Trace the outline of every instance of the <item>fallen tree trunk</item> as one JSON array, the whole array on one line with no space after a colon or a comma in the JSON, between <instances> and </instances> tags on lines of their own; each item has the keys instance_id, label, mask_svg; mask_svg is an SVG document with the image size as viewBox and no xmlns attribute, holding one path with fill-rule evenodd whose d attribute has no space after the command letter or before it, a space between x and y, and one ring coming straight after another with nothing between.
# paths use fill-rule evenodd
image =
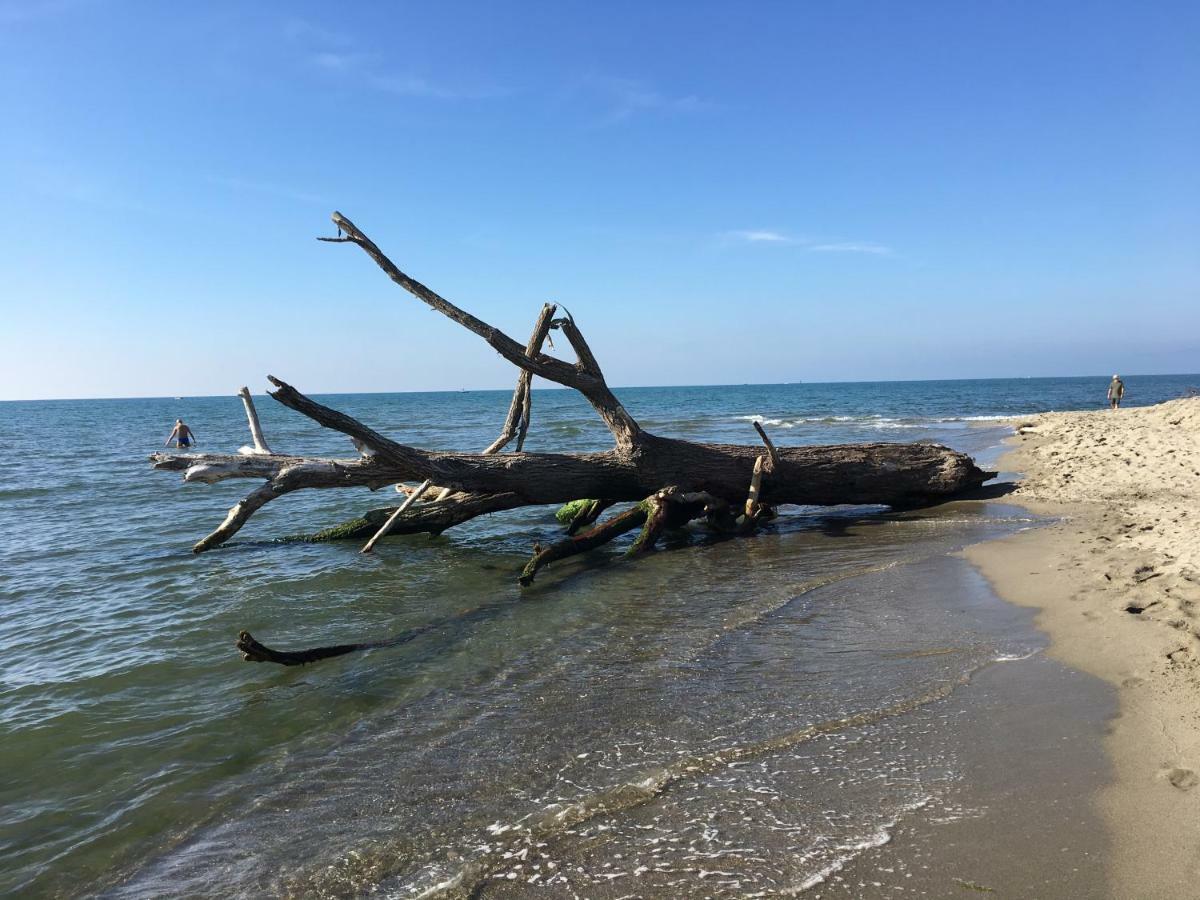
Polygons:
<instances>
[{"instance_id":1,"label":"fallen tree trunk","mask_svg":"<svg viewBox=\"0 0 1200 900\"><path fill-rule=\"evenodd\" d=\"M537 551L521 579L524 584L546 563L600 544L633 527L645 526L634 548L650 549L660 529L704 516L712 528L727 533L748 533L772 517L778 505L876 504L897 507L927 506L979 485L994 474L980 470L968 456L938 445L882 443L828 446L776 447L759 424L754 425L765 447L690 442L645 432L610 390L596 358L570 314L555 319L556 305L544 304L530 339L524 346L491 325L467 313L400 271L351 221L334 212L340 236L321 240L359 245L396 284L427 305L481 337L521 371L501 436L482 453L430 451L401 444L347 415L317 402L272 375L273 399L350 439L361 453L353 459L312 458L270 453L247 393L243 394L255 444L240 454L156 453L150 457L155 469L184 472L184 480L210 483L235 478L261 479L264 483L232 508L220 526L192 548L199 553L229 540L261 506L295 490L364 487L372 490L409 481L438 486L403 510L382 509L314 536L314 540L370 536L392 519L389 534L438 533L481 515L527 505L560 504L592 497L569 514L569 539ZM532 378L536 375L581 392L610 430L615 445L609 451L577 454L531 453L521 451L529 426ZM565 336L577 359L573 364L544 353L543 344L555 329ZM639 504L575 536L613 503ZM515 438L518 452L501 452Z\"/></svg>"},{"instance_id":2,"label":"fallen tree trunk","mask_svg":"<svg viewBox=\"0 0 1200 900\"><path fill-rule=\"evenodd\" d=\"M301 459L158 453L150 456L155 468L185 471L185 480L214 481L237 477L266 478L273 487L267 500L299 488L376 487L419 478L479 496L447 508L459 513L436 517L437 526L419 530L440 531L480 514L521 505L560 504L583 497L601 497L614 501L639 501L668 483L685 490L704 492L733 503L744 500L760 450L749 446L694 443L642 433L634 453L609 452L586 454L462 454L426 451L405 447L393 458L390 443L373 444L375 456L358 460ZM873 504L906 507L929 505L981 484L992 474L980 470L969 457L935 444L865 444L778 448L779 463L764 479L756 502L773 506L784 504L811 505ZM413 517L428 516L422 509L455 501L453 494L445 500L413 506ZM392 533L413 533L400 520ZM221 533L225 539L237 530L232 523ZM239 528L249 515L236 517ZM196 547L198 553L217 544Z\"/></svg>"}]
</instances>

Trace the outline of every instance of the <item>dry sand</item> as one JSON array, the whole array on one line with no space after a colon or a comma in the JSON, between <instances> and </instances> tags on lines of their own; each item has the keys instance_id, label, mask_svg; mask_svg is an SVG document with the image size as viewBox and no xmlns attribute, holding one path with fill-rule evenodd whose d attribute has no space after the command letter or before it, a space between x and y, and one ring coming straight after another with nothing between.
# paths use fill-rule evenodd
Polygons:
<instances>
[{"instance_id":1,"label":"dry sand","mask_svg":"<svg viewBox=\"0 0 1200 900\"><path fill-rule=\"evenodd\" d=\"M1052 638L1051 653L1069 665L1102 677L1117 687L1120 711L1105 739L1115 777L1095 800L1112 831L1113 849L1107 872L1112 897L1127 900L1200 897L1200 398L1187 398L1150 407L1077 413L1053 413L1018 420L1013 449L1000 464L1025 476L1012 498L1038 512L1059 518L1055 524L968 549L968 555L1006 600L1039 608L1038 623Z\"/></svg>"}]
</instances>

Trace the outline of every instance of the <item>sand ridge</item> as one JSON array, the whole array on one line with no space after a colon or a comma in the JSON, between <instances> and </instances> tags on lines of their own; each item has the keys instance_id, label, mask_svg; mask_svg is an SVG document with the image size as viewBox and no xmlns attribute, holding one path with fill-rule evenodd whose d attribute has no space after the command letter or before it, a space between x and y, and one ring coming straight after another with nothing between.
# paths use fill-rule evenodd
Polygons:
<instances>
[{"instance_id":1,"label":"sand ridge","mask_svg":"<svg viewBox=\"0 0 1200 900\"><path fill-rule=\"evenodd\" d=\"M1039 608L1038 624L1052 636L1051 652L1069 664L1107 679L1118 691L1121 711L1105 743L1113 763L1114 780L1096 800L1111 829L1114 848L1108 874L1113 898L1200 897L1200 761L1200 396L1140 408L1038 415L1014 420L1013 449L1000 464L1024 475L1012 498L1058 522L968 550L968 555L1007 600Z\"/></svg>"}]
</instances>

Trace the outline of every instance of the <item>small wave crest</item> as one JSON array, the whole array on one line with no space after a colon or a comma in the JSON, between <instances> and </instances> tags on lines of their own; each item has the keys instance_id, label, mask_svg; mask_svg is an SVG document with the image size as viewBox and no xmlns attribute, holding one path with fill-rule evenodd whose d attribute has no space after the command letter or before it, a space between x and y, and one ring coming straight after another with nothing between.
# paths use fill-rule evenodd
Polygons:
<instances>
[{"instance_id":1,"label":"small wave crest","mask_svg":"<svg viewBox=\"0 0 1200 900\"><path fill-rule=\"evenodd\" d=\"M990 414L955 416L924 416L890 417L879 414L847 415L781 416L770 417L759 414L747 414L734 417L738 421L749 421L768 426L788 429L809 426L838 426L882 430L905 429L927 429L960 424L1002 422L1012 417L1005 414Z\"/></svg>"},{"instance_id":2,"label":"small wave crest","mask_svg":"<svg viewBox=\"0 0 1200 900\"><path fill-rule=\"evenodd\" d=\"M831 848L822 846L822 842L818 841L818 847L806 854L806 858L813 858L820 852L827 856L832 850L832 858L820 869L791 889L785 889L781 893L786 896L794 896L808 891L826 882L828 878L845 868L848 864L865 852L888 845L892 838L892 831L904 816L927 806L934 798L927 796L904 806L887 822L871 834L858 841L852 842L842 842Z\"/></svg>"},{"instance_id":3,"label":"small wave crest","mask_svg":"<svg viewBox=\"0 0 1200 900\"><path fill-rule=\"evenodd\" d=\"M1031 658L1041 652L1040 647L1026 652L1017 652L1001 653L993 658L993 662L997 663L1023 661Z\"/></svg>"}]
</instances>

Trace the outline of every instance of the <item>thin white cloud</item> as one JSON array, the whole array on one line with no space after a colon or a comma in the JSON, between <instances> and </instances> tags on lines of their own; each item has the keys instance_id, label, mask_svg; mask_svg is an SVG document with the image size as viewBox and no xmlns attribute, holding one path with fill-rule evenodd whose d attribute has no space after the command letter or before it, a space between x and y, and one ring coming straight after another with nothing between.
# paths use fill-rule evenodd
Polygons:
<instances>
[{"instance_id":1,"label":"thin white cloud","mask_svg":"<svg viewBox=\"0 0 1200 900\"><path fill-rule=\"evenodd\" d=\"M503 96L506 92L497 88L477 88L473 89L457 88L452 89L439 84L432 83L422 77L390 75L371 75L366 80L367 84L379 91L407 97L420 97L447 100L477 100Z\"/></svg>"},{"instance_id":2,"label":"thin white cloud","mask_svg":"<svg viewBox=\"0 0 1200 900\"><path fill-rule=\"evenodd\" d=\"M602 125L614 125L644 114L685 114L698 112L710 108L710 104L693 94L673 95L665 93L637 80L603 76L592 76L582 80L579 90L590 95L605 109L598 123Z\"/></svg>"},{"instance_id":3,"label":"thin white cloud","mask_svg":"<svg viewBox=\"0 0 1200 900\"><path fill-rule=\"evenodd\" d=\"M283 32L287 40L303 50L307 64L331 79L354 77L356 85L362 85L382 93L405 97L447 100L462 100L485 99L502 95L506 92L493 87L475 88L450 87L417 75L390 71L380 65L380 58L377 54L361 53L355 41L344 34L326 29L305 20L293 19L285 24Z\"/></svg>"},{"instance_id":4,"label":"thin white cloud","mask_svg":"<svg viewBox=\"0 0 1200 900\"><path fill-rule=\"evenodd\" d=\"M310 62L318 68L334 71L345 70L355 68L364 60L359 54L350 54L327 51L323 51L313 54L310 58Z\"/></svg>"},{"instance_id":5,"label":"thin white cloud","mask_svg":"<svg viewBox=\"0 0 1200 900\"><path fill-rule=\"evenodd\" d=\"M749 243L788 244L802 243L800 239L791 237L775 231L765 230L736 230L725 233L727 237L736 240Z\"/></svg>"},{"instance_id":6,"label":"thin white cloud","mask_svg":"<svg viewBox=\"0 0 1200 900\"><path fill-rule=\"evenodd\" d=\"M894 250L890 247L881 244L866 242L834 242L836 243L815 244L807 248L809 252L858 253L878 255L894 255Z\"/></svg>"},{"instance_id":7,"label":"thin white cloud","mask_svg":"<svg viewBox=\"0 0 1200 900\"><path fill-rule=\"evenodd\" d=\"M345 48L353 44L353 39L341 32L326 28L304 19L294 18L285 22L283 28L283 34L290 41L310 46L316 45Z\"/></svg>"},{"instance_id":8,"label":"thin white cloud","mask_svg":"<svg viewBox=\"0 0 1200 900\"><path fill-rule=\"evenodd\" d=\"M855 241L820 241L807 237L792 235L781 231L766 229L745 229L725 232L722 236L726 242L749 244L798 247L805 252L824 253L855 253L885 256L895 255L893 248L879 243Z\"/></svg>"}]
</instances>

